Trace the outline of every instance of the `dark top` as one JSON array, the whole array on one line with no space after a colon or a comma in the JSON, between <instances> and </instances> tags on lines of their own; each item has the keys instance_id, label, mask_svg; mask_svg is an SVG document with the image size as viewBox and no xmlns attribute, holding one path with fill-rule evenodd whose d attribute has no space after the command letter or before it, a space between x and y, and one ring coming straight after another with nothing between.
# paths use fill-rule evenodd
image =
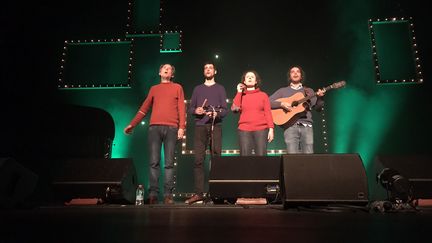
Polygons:
<instances>
[{"instance_id":1,"label":"dark top","mask_svg":"<svg viewBox=\"0 0 432 243\"><path fill-rule=\"evenodd\" d=\"M195 125L204 125L212 122L212 120L209 116L205 115L199 115L195 114L196 108L202 106L205 99L207 99L204 109L210 111L213 106L218 113L218 114L215 120L215 124L221 123L223 118L226 116L227 112L226 92L224 87L216 82L214 85L208 86L204 84L198 85L195 87L191 98L191 102L188 109L188 113L195 116Z\"/></svg>"}]
</instances>

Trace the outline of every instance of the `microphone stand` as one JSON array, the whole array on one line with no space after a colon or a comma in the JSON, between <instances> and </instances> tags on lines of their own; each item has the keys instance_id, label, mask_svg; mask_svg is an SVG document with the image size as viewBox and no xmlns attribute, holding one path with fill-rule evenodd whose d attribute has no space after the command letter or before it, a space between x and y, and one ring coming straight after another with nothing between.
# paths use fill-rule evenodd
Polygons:
<instances>
[{"instance_id":1,"label":"microphone stand","mask_svg":"<svg viewBox=\"0 0 432 243\"><path fill-rule=\"evenodd\" d=\"M209 169L209 174L210 176L211 171L213 155L214 155L214 129L216 116L212 115L212 120L210 134L210 150ZM204 201L205 204L209 203L213 203L213 201L211 199L210 193L209 190L206 194L206 198L205 196ZM215 107L211 105L207 106L210 108L213 113L213 115L216 111Z\"/></svg>"}]
</instances>

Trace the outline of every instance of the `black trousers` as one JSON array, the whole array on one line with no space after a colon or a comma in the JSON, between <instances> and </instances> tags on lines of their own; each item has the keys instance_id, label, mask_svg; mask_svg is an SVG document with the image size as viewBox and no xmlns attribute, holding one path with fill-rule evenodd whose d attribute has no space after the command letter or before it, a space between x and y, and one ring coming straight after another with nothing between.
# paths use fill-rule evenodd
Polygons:
<instances>
[{"instance_id":1,"label":"black trousers","mask_svg":"<svg viewBox=\"0 0 432 243\"><path fill-rule=\"evenodd\" d=\"M213 156L220 156L222 148L222 128L221 124L215 125L212 133L211 128L211 124L204 125L195 125L194 144L194 150L195 154L194 165L194 190L196 194L202 195L204 190L204 164L206 153L207 147L211 152Z\"/></svg>"}]
</instances>

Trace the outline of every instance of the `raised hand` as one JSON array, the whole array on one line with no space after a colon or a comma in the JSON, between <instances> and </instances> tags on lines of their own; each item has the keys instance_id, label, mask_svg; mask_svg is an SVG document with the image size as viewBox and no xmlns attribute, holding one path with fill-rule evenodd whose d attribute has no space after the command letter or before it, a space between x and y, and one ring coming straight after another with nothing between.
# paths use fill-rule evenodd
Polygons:
<instances>
[{"instance_id":1,"label":"raised hand","mask_svg":"<svg viewBox=\"0 0 432 243\"><path fill-rule=\"evenodd\" d=\"M237 91L239 92L243 92L243 91L246 87L243 83L239 83L237 86Z\"/></svg>"}]
</instances>

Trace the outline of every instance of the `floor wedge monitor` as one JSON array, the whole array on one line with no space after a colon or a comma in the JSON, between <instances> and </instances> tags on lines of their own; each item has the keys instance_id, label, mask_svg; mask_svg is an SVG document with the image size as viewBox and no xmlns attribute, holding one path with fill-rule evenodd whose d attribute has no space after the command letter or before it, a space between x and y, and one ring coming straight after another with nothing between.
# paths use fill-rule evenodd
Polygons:
<instances>
[{"instance_id":1,"label":"floor wedge monitor","mask_svg":"<svg viewBox=\"0 0 432 243\"><path fill-rule=\"evenodd\" d=\"M280 195L281 161L281 156L220 156L212 159L209 183L209 188L210 196L214 199L230 199L243 197L252 198L266 198L272 201Z\"/></svg>"},{"instance_id":2,"label":"floor wedge monitor","mask_svg":"<svg viewBox=\"0 0 432 243\"><path fill-rule=\"evenodd\" d=\"M368 204L368 189L367 178L364 166L360 157L358 154L289 154L282 156L283 164L283 181L284 201L286 205L309 204L333 203Z\"/></svg>"}]
</instances>

